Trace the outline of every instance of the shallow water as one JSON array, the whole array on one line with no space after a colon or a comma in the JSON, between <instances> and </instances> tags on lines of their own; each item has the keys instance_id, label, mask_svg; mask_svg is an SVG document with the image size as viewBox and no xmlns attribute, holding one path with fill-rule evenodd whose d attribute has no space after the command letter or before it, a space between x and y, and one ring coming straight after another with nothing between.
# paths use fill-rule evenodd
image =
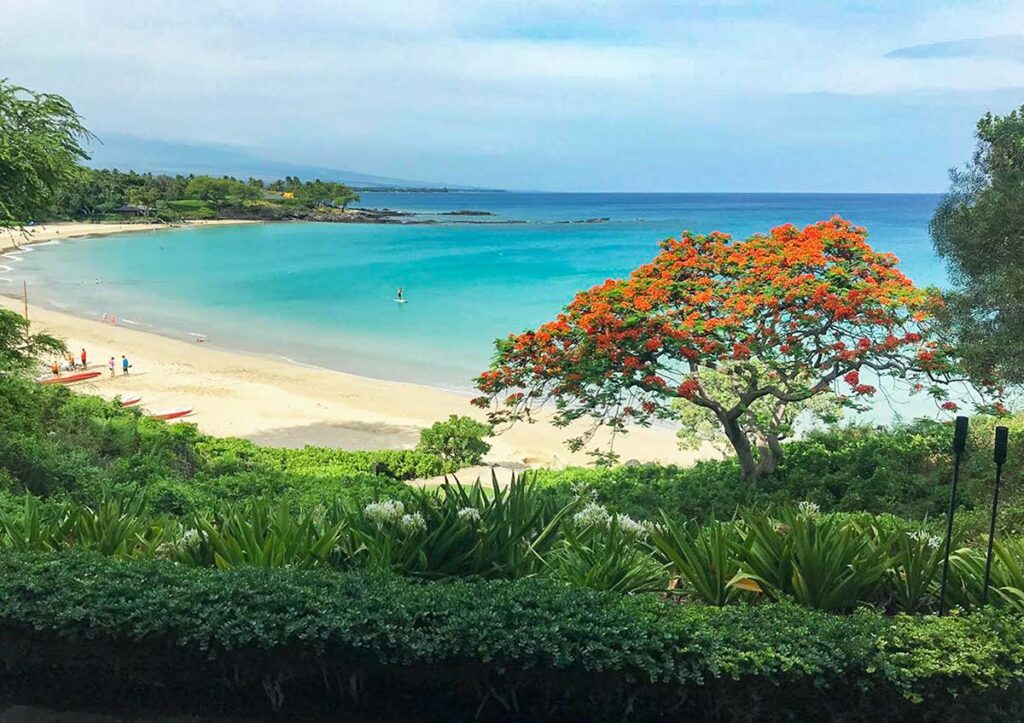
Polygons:
<instances>
[{"instance_id":1,"label":"shallow water","mask_svg":"<svg viewBox=\"0 0 1024 723\"><path fill-rule=\"evenodd\" d=\"M186 338L190 332L210 336L213 344L371 376L468 389L474 376L487 366L493 339L549 320L579 289L625 273L656 255L658 241L685 229L701 232L721 230L741 237L788 221L803 225L838 213L869 229L874 247L900 255L904 271L919 284L943 284L945 275L927 236L927 223L939 197L930 195L391 193L365 194L361 205L417 211L432 219L471 218L438 215L451 210L486 210L496 214L469 220L530 222L417 226L294 223L208 227L65 241L4 261L14 289L27 277L34 302L91 318L115 313L123 324ZM557 223L607 216L608 223ZM404 287L407 304L394 303L396 288Z\"/></svg>"}]
</instances>

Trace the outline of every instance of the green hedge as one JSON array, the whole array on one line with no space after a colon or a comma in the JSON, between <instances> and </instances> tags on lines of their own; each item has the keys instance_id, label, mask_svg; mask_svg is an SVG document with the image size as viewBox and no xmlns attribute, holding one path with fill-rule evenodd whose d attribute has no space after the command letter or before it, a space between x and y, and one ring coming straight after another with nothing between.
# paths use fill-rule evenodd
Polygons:
<instances>
[{"instance_id":1,"label":"green hedge","mask_svg":"<svg viewBox=\"0 0 1024 723\"><path fill-rule=\"evenodd\" d=\"M591 493L610 508L639 518L654 518L662 508L677 519L730 517L739 506L787 504L805 500L818 504L825 511L889 513L913 519L943 516L948 504L951 469L949 453L952 433L951 424L922 420L886 428L854 427L815 432L785 445L784 461L773 475L755 485L742 480L735 460L707 461L689 468L655 465L620 466L609 469L574 468L540 472L539 483L553 495L565 498L581 493ZM1010 425L1012 449L1004 475L1006 495L1003 499L1001 529L1018 533L1024 532L1024 502L1016 500L1024 478L1024 416L1000 420L979 416L972 420L970 442L961 475L960 508L971 514L963 518L986 530L994 468L990 449L996 423Z\"/></svg>"},{"instance_id":2,"label":"green hedge","mask_svg":"<svg viewBox=\"0 0 1024 723\"><path fill-rule=\"evenodd\" d=\"M3 554L0 558L0 648L15 695L59 689L64 699L109 705L123 697L189 706L194 713L215 708L248 709L262 701L295 716L337 707L408 712L404 719L472 719L479 709L482 719L695 720L1020 720L1024 713L1024 627L1017 617L988 611L960 617L887 617L865 610L844 618L782 604L724 608L672 604L655 597L581 591L539 580L420 583L394 577L320 571L238 569L228 572L185 568L158 561L120 562L88 555Z\"/></svg>"}]
</instances>

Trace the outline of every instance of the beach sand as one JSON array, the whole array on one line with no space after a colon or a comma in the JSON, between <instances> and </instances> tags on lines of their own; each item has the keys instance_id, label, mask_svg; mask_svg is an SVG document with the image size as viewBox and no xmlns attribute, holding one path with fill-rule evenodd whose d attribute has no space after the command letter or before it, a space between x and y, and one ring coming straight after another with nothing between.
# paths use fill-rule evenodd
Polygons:
<instances>
[{"instance_id":1,"label":"beach sand","mask_svg":"<svg viewBox=\"0 0 1024 723\"><path fill-rule=\"evenodd\" d=\"M432 387L369 378L224 350L29 306L34 330L44 329L64 339L77 358L81 347L87 348L91 368L104 370L98 381L75 385L75 390L107 396L139 394L146 409L156 412L190 405L196 411L188 420L205 432L220 436L239 436L267 445L296 447L311 444L351 449L411 448L416 444L419 430L454 413L483 418L482 412L469 404L470 396ZM496 464L558 467L589 462L584 453L571 454L562 442L573 432L544 422L517 425L495 437L487 461ZM615 440L615 451L625 460L691 465L695 460L718 456L710 447L695 452L678 449L673 430L665 428L637 428ZM120 355L126 354L133 366L129 378L120 377ZM0 307L21 312L20 300L0 296ZM111 356L117 357L118 377L110 379L105 366Z\"/></svg>"},{"instance_id":2,"label":"beach sand","mask_svg":"<svg viewBox=\"0 0 1024 723\"><path fill-rule=\"evenodd\" d=\"M121 233L152 231L193 226L253 223L247 220L198 220L184 222L180 224L150 223L108 223L62 222L25 227L22 231L11 229L0 229L0 252L8 251L17 247L67 238L77 238L89 236L102 236Z\"/></svg>"}]
</instances>

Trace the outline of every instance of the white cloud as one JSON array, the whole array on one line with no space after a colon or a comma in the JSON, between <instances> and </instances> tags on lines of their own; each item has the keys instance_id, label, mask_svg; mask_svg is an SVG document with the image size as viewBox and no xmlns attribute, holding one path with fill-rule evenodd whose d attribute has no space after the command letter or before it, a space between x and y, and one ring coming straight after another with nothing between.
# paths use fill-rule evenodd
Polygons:
<instances>
[{"instance_id":1,"label":"white cloud","mask_svg":"<svg viewBox=\"0 0 1024 723\"><path fill-rule=\"evenodd\" d=\"M252 2L78 2L74 0L0 0L0 73L30 87L61 92L72 99L95 128L147 136L238 143L285 150L328 146L340 154L380 163L385 148L395 156L367 172L417 176L415 165L448 153L480 153L507 159L523 153L542 164L546 157L589 157L581 142L622 146L622 136L654 160L676 133L708 133L732 122L733 108L753 113L744 128L760 128L756 108L785 98L817 94L892 95L989 91L1022 86L1024 66L1002 58L891 60L883 56L898 47L957 39L970 27L972 36L1024 31L1022 2L853 4L845 9L819 3L794 3L789 10L767 2L659 2L460 0ZM664 135L640 133L655 127Z\"/></svg>"}]
</instances>

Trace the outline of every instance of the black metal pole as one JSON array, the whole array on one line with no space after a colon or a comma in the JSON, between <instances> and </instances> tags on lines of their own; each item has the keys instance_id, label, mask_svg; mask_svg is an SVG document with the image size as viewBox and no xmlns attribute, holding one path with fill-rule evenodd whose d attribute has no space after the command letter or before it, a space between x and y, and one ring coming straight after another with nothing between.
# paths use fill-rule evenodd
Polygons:
<instances>
[{"instance_id":1,"label":"black metal pole","mask_svg":"<svg viewBox=\"0 0 1024 723\"><path fill-rule=\"evenodd\" d=\"M987 552L982 598L981 605L987 604L988 591L990 584L991 568L993 560L994 543L1002 470L1007 458L1008 436L1008 428L1001 426L996 428L995 433L994 460L996 464L996 473Z\"/></svg>"},{"instance_id":2,"label":"black metal pole","mask_svg":"<svg viewBox=\"0 0 1024 723\"><path fill-rule=\"evenodd\" d=\"M957 497L958 481L961 458L966 446L968 426L968 417L958 416L955 421L953 444L954 464L950 500L947 517L947 523L943 569L940 589L939 616L944 615L946 611L946 594L953 529L953 520Z\"/></svg>"}]
</instances>

